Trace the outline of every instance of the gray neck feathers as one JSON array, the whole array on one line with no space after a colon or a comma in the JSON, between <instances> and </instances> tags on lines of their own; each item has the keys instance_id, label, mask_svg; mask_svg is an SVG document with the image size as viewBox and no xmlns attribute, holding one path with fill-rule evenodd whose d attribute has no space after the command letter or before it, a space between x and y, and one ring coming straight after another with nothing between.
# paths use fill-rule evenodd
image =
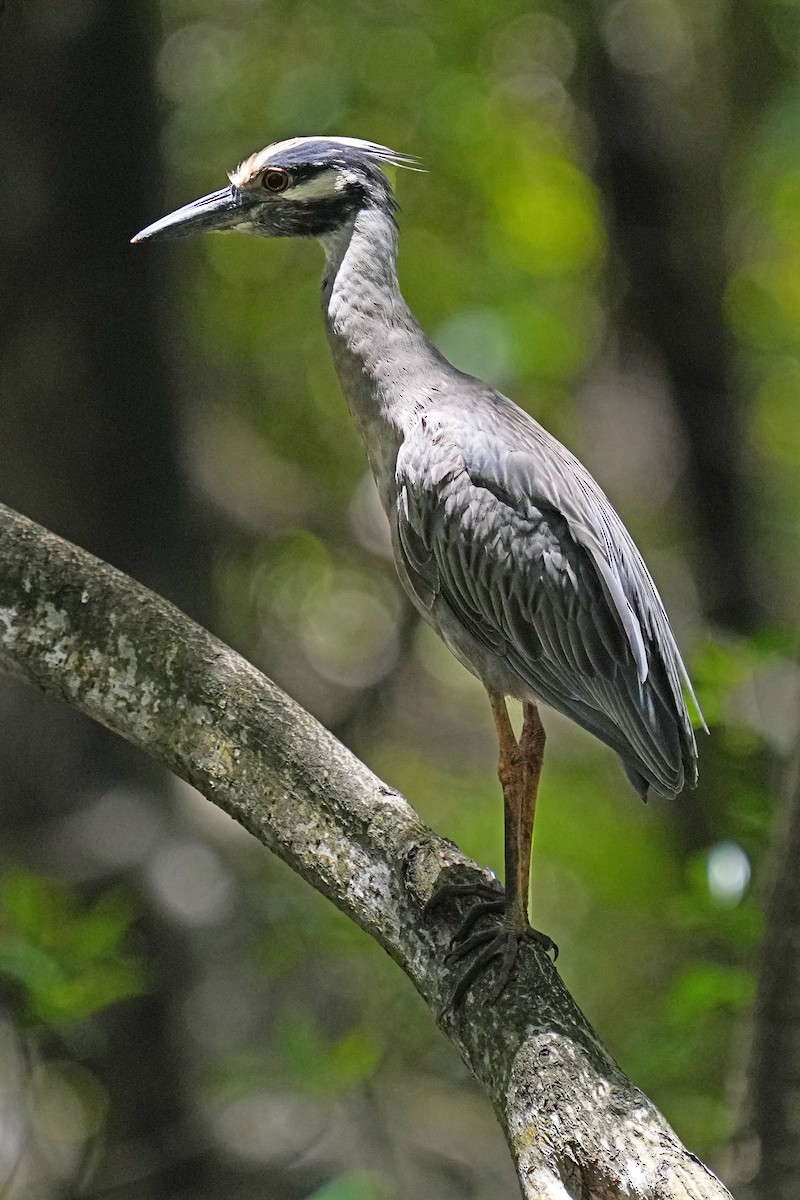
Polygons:
<instances>
[{"instance_id":1,"label":"gray neck feathers","mask_svg":"<svg viewBox=\"0 0 800 1200\"><path fill-rule=\"evenodd\" d=\"M430 401L430 380L447 365L424 334L403 299L397 281L397 227L392 216L380 208L361 209L353 223L322 238L327 260L322 292L328 335L337 372L385 503L389 499L396 455L404 435Z\"/></svg>"}]
</instances>

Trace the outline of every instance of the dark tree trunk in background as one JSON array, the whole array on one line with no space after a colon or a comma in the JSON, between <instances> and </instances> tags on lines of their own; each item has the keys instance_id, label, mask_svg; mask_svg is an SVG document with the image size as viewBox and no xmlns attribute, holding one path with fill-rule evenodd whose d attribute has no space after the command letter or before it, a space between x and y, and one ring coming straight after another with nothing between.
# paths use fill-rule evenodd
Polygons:
<instances>
[{"instance_id":1,"label":"dark tree trunk in background","mask_svg":"<svg viewBox=\"0 0 800 1200\"><path fill-rule=\"evenodd\" d=\"M617 320L623 355L640 351L662 371L686 448L687 464L682 512L694 543L694 566L703 614L711 623L741 634L751 633L770 616L755 554L759 530L758 510L751 495L744 401L736 376L735 349L724 317L724 291L730 272L723 180L726 123L733 104L753 115L766 105L781 76L761 17L751 5L735 3L717 16L719 37L710 45L695 47L695 58L678 79L636 73L615 62L604 37L604 7L589 0L583 10L592 17L584 41L582 84L598 136L596 177L603 194L617 263L624 284ZM731 767L714 738L702 741L699 792L685 795L674 806L676 832L685 853L694 854L725 834ZM747 46L748 64L726 62L728 47ZM748 83L754 62L763 67L759 96Z\"/></svg>"},{"instance_id":2,"label":"dark tree trunk in background","mask_svg":"<svg viewBox=\"0 0 800 1200\"><path fill-rule=\"evenodd\" d=\"M705 127L725 117L725 98L715 93L713 78L708 91L708 110L693 111L691 122L684 119L666 85L621 69L611 60L599 29L585 57L584 83L599 142L597 177L605 198L615 249L625 281L619 319L623 343L641 343L662 367L688 450L686 514L696 541L696 570L704 613L715 623L740 632L751 632L762 613L752 552L754 541L744 464L741 397L736 393L731 360L731 341L723 315L723 296L728 270L719 147L723 139L702 136Z\"/></svg>"},{"instance_id":3,"label":"dark tree trunk in background","mask_svg":"<svg viewBox=\"0 0 800 1200\"><path fill-rule=\"evenodd\" d=\"M0 409L3 489L32 515L47 517L68 536L137 575L146 576L181 602L186 592L195 592L187 543L186 498L177 468L174 395L157 301L163 287L163 260L136 252L128 242L145 215L159 209L158 122L152 83L151 43L157 6L138 0L126 0L110 5L93 0L75 0L67 5L12 0L0 29L4 188L0 195L0 232L3 254L2 360L4 403Z\"/></svg>"},{"instance_id":4,"label":"dark tree trunk in background","mask_svg":"<svg viewBox=\"0 0 800 1200\"><path fill-rule=\"evenodd\" d=\"M155 317L164 261L132 250L127 241L144 220L159 211L156 110L151 62L158 6L148 0L10 0L0 22L0 144L4 178L0 190L0 491L4 500L127 571L198 615L205 559L199 538L190 544L192 526L176 453L175 400L163 330ZM125 785L161 812L169 803L162 778L125 744L15 681L0 678L0 787L4 857L27 860L37 868L78 878L91 873L63 832L63 819L115 786ZM110 1092L109 1164L99 1175L118 1197L182 1196L199 1174L177 1038L169 1025L169 980L178 980L185 958L173 932L170 961L153 994L117 1007L103 1017L106 1045L90 1062ZM163 943L146 917L142 934L151 954Z\"/></svg>"},{"instance_id":5,"label":"dark tree trunk in background","mask_svg":"<svg viewBox=\"0 0 800 1200\"><path fill-rule=\"evenodd\" d=\"M743 396L737 389L731 339L724 320L723 297L730 266L727 260L723 168L736 169L737 158L783 84L796 78L796 64L769 28L769 6L734 0L718 11L719 39L699 54L690 96L684 98L693 111L689 122L677 107L670 113L666 88L620 69L609 57L596 20L591 49L587 50L585 80L599 141L599 174L627 287L620 315L624 333L644 342L661 363L689 449L687 514L695 539L697 572L704 612L713 621L736 632L749 634L773 616L756 558L761 520L745 471L748 456ZM800 758L797 754L784 814L776 823L766 926L757 972L757 993L730 1176L740 1200L794 1200L800 1188L800 1142L797 1135L797 1099L800 1088L800 961L797 932L800 922ZM740 763L712 740L702 745L699 795L679 801L674 809L685 846L692 851L720 836L728 797L743 786ZM750 760L755 791L778 772L766 754ZM734 111L740 146L728 138L729 162L721 162L727 139L719 132ZM680 128L693 130L694 142L681 137Z\"/></svg>"},{"instance_id":6,"label":"dark tree trunk in background","mask_svg":"<svg viewBox=\"0 0 800 1200\"><path fill-rule=\"evenodd\" d=\"M800 927L800 874L797 865L800 860L800 750L798 746L787 789L785 809L777 825L764 937L761 949L745 1081L730 1170L739 1200L796 1200L800 1175L800 1140L797 1133L797 1098L800 1091L800 945L797 932Z\"/></svg>"}]
</instances>

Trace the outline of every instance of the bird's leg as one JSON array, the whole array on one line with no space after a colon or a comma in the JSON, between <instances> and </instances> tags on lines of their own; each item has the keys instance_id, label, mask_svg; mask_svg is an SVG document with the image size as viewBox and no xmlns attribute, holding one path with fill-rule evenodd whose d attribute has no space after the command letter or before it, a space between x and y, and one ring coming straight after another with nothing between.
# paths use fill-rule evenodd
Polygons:
<instances>
[{"instance_id":1,"label":"bird's leg","mask_svg":"<svg viewBox=\"0 0 800 1200\"><path fill-rule=\"evenodd\" d=\"M506 807L505 828L506 889L507 898L506 925L516 929L527 927L528 921L528 900L533 832L539 784L544 755L545 731L535 703L525 702L523 706L523 725L517 756L521 778L511 806L504 786L504 802ZM502 751L501 747L501 779L502 783Z\"/></svg>"},{"instance_id":2,"label":"bird's leg","mask_svg":"<svg viewBox=\"0 0 800 1200\"><path fill-rule=\"evenodd\" d=\"M468 936L479 919L486 915L506 913L507 901L498 887L479 883L444 883L436 891L425 907L430 911L446 900L468 896L478 899L455 932L453 945L458 945L457 955L470 950L476 943ZM522 781L517 740L510 721L503 696L488 693L495 721L500 749L498 772L504 796L506 843L506 896L508 895L509 829L509 811L516 811L516 805L510 801L510 795ZM475 936L482 942L486 938L482 933Z\"/></svg>"},{"instance_id":3,"label":"bird's leg","mask_svg":"<svg viewBox=\"0 0 800 1200\"><path fill-rule=\"evenodd\" d=\"M457 1004L475 979L495 959L500 958L499 977L491 999L496 999L506 986L524 938L534 940L544 951L557 948L549 937L531 928L528 918L528 897L533 825L546 735L534 703L525 703L522 736L517 740L509 719L504 697L489 693L498 736L499 752L498 774L504 795L506 896L504 904L496 895L476 903L456 933L456 942L465 937L450 954L456 958L479 951L454 990L453 1005ZM495 925L467 936L480 918L502 912L503 916L499 930Z\"/></svg>"},{"instance_id":4,"label":"bird's leg","mask_svg":"<svg viewBox=\"0 0 800 1200\"><path fill-rule=\"evenodd\" d=\"M520 933L528 927L528 899L533 820L535 809L535 792L530 815L526 801L526 785L530 772L524 753L523 745L526 735L525 724L519 744L511 725L504 697L490 697L499 743L498 776L503 790L504 810L505 877L506 904L503 925L509 932Z\"/></svg>"}]
</instances>

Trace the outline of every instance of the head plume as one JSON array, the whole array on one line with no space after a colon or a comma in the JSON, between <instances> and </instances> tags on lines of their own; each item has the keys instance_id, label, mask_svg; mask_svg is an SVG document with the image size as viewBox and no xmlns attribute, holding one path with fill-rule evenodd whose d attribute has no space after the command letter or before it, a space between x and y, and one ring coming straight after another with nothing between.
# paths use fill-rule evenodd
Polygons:
<instances>
[{"instance_id":1,"label":"head plume","mask_svg":"<svg viewBox=\"0 0 800 1200\"><path fill-rule=\"evenodd\" d=\"M274 166L290 169L299 165L330 166L346 167L349 163L355 165L366 160L380 166L385 165L417 171L422 170L418 159L375 142L349 137L335 137L304 136L274 143L251 155L227 175L234 187L245 188L257 181L267 166Z\"/></svg>"}]
</instances>

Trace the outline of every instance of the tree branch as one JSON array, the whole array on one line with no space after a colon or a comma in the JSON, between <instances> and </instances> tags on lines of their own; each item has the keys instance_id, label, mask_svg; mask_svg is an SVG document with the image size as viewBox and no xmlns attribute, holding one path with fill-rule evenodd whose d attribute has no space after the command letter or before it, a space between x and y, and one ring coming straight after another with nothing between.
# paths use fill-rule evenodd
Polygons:
<instances>
[{"instance_id":1,"label":"tree branch","mask_svg":"<svg viewBox=\"0 0 800 1200\"><path fill-rule=\"evenodd\" d=\"M487 1004L483 981L478 981L455 1013L446 1004L455 980L445 956L460 914L449 909L427 918L422 911L444 871L451 880L486 877L452 845L425 827L411 807L255 668L163 600L119 572L0 505L0 663L122 735L218 804L379 942L407 974L492 1101L516 1161L523 1196L531 1200L721 1200L730 1194L680 1142L650 1101L621 1073L570 997L552 964L532 947L523 951L511 983L495 1006Z\"/></svg>"}]
</instances>

